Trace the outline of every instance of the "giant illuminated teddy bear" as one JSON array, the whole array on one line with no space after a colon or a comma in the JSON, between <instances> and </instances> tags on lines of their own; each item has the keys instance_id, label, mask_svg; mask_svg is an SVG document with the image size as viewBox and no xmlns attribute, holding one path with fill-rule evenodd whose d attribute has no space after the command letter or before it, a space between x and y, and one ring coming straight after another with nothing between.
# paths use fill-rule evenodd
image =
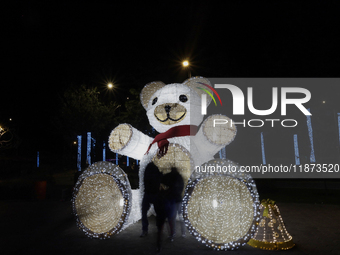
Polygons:
<instances>
[{"instance_id":1,"label":"giant illuminated teddy bear","mask_svg":"<svg viewBox=\"0 0 340 255\"><path fill-rule=\"evenodd\" d=\"M134 158L141 161L140 168L140 187L143 191L143 181L144 170L147 164L152 161L157 165L162 173L170 172L171 167L177 167L186 184L192 172L203 163L213 159L215 154L233 140L236 134L236 127L228 125L216 125L214 128L214 119L222 119L230 121L229 118L223 115L212 115L208 117L203 121L202 108L202 95L208 91L212 93L210 81L202 77L193 77L181 84L177 83L167 85L162 82L152 82L146 85L141 92L140 99L143 106L146 110L150 125L161 134L153 138L149 137L128 124L121 124L114 129L110 135L109 140L110 149L114 152ZM211 96L205 96L208 106L211 101Z\"/></svg>"}]
</instances>

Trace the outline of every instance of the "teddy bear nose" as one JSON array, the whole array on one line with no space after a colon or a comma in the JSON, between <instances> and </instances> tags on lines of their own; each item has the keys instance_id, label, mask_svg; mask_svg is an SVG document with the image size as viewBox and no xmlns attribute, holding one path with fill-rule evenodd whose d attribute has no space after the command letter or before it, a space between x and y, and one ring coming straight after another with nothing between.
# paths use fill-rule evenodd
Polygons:
<instances>
[{"instance_id":1,"label":"teddy bear nose","mask_svg":"<svg viewBox=\"0 0 340 255\"><path fill-rule=\"evenodd\" d=\"M167 105L163 108L165 108L166 113L169 113L171 109L171 106L169 105Z\"/></svg>"}]
</instances>

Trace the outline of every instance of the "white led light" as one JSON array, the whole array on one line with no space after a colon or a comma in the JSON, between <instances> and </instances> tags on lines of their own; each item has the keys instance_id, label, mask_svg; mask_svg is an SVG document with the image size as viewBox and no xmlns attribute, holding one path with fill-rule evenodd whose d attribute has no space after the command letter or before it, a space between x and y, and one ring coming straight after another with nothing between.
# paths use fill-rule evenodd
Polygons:
<instances>
[{"instance_id":1,"label":"white led light","mask_svg":"<svg viewBox=\"0 0 340 255\"><path fill-rule=\"evenodd\" d=\"M216 208L217 206L217 202L214 198L213 203L213 207Z\"/></svg>"}]
</instances>

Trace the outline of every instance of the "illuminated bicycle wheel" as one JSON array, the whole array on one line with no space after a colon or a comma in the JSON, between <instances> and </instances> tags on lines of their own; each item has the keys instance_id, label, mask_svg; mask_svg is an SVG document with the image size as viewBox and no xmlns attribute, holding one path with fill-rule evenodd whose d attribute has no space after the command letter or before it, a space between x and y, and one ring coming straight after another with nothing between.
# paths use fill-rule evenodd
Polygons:
<instances>
[{"instance_id":1,"label":"illuminated bicycle wheel","mask_svg":"<svg viewBox=\"0 0 340 255\"><path fill-rule=\"evenodd\" d=\"M108 162L97 162L92 165L81 175L76 183L73 195L72 204L78 227L84 231L87 236L105 239L121 231L128 218L131 208L131 188L126 175L123 170L116 165Z\"/></svg>"},{"instance_id":2,"label":"illuminated bicycle wheel","mask_svg":"<svg viewBox=\"0 0 340 255\"><path fill-rule=\"evenodd\" d=\"M194 235L197 240L214 249L221 250L234 250L247 243L255 233L256 229L256 223L259 219L259 202L257 190L254 182L250 176L244 174L239 171L239 166L232 161L219 159L210 161L202 165L200 172L194 172L186 189L183 201L183 214L185 221L190 233Z\"/></svg>"}]
</instances>

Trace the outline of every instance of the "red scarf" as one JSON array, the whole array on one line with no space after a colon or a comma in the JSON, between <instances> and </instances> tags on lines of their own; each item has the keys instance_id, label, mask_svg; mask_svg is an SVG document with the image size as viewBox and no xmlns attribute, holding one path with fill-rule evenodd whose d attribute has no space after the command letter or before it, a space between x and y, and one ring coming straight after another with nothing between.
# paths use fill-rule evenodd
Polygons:
<instances>
[{"instance_id":1,"label":"red scarf","mask_svg":"<svg viewBox=\"0 0 340 255\"><path fill-rule=\"evenodd\" d=\"M171 128L167 131L156 136L153 141L149 146L147 152L144 154L148 154L149 151L152 145L157 142L158 147L159 149L158 154L158 158L160 158L167 154L169 142L167 139L175 137L186 136L192 135L196 135L198 127L195 125L182 125L180 126L176 126Z\"/></svg>"}]
</instances>

